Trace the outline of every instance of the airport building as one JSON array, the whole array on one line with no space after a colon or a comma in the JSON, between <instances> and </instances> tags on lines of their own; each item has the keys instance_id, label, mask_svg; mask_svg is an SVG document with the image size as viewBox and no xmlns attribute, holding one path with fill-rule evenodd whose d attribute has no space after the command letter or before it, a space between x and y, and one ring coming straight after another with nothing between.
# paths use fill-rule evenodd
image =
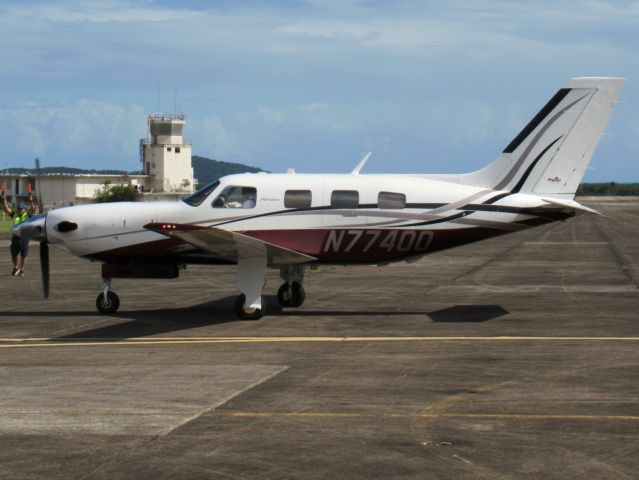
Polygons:
<instances>
[{"instance_id":1,"label":"airport building","mask_svg":"<svg viewBox=\"0 0 639 480\"><path fill-rule=\"evenodd\" d=\"M196 181L194 177L191 158L192 152L191 144L185 141L183 135L185 120L183 114L175 115L156 114L148 116L148 133L146 138L140 140L140 157L142 164L142 174L111 175L107 174L70 174L54 173L42 174L32 173L16 174L0 173L0 178L5 189L5 194L10 201L25 200L31 190L38 204L45 210L79 204L93 203L99 189L108 181L112 184L131 185L137 187L143 201L176 200L194 191Z\"/></svg>"}]
</instances>

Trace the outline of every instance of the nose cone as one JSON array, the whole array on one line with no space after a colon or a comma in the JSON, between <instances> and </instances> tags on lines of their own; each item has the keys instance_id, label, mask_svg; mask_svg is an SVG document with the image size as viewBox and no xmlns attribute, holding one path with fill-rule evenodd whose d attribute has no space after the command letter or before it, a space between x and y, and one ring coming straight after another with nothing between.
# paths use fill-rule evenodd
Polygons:
<instances>
[{"instance_id":1,"label":"nose cone","mask_svg":"<svg viewBox=\"0 0 639 480\"><path fill-rule=\"evenodd\" d=\"M42 241L46 241L46 222L47 214L39 214L31 217L25 221L17 225L12 228L12 233L17 236L31 240Z\"/></svg>"},{"instance_id":2,"label":"nose cone","mask_svg":"<svg viewBox=\"0 0 639 480\"><path fill-rule=\"evenodd\" d=\"M86 223L87 218L91 218L89 214L83 214L83 208L75 206L57 209L48 212L48 216L46 224L46 237L48 243L76 255L80 255L84 254L85 240L85 233L81 226Z\"/></svg>"}]
</instances>

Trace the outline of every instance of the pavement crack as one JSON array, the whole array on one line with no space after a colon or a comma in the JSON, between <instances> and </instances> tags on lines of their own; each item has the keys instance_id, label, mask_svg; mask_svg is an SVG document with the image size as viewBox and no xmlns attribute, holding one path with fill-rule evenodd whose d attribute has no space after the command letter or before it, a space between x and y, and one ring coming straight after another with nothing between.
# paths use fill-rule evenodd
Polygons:
<instances>
[{"instance_id":1,"label":"pavement crack","mask_svg":"<svg viewBox=\"0 0 639 480\"><path fill-rule=\"evenodd\" d=\"M187 426L203 416L209 414L230 401L235 398L263 383L267 382L289 368L288 366L284 366L271 374L262 378L240 390L235 392L215 405L188 418L179 424L172 427L161 435L163 437L171 434L177 430Z\"/></svg>"},{"instance_id":2,"label":"pavement crack","mask_svg":"<svg viewBox=\"0 0 639 480\"><path fill-rule=\"evenodd\" d=\"M599 234L605 241L612 255L618 264L622 272L635 287L639 292L639 282L634 277L628 265L632 265L632 262L628 260L625 256L616 246L610 237L601 226L598 218L593 219L593 223Z\"/></svg>"}]
</instances>

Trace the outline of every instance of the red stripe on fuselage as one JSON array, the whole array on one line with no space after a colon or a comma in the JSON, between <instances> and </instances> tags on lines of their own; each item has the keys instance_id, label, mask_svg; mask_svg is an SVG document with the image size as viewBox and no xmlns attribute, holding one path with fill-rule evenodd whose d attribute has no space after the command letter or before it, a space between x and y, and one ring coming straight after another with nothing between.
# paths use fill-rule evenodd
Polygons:
<instances>
[{"instance_id":1,"label":"red stripe on fuselage","mask_svg":"<svg viewBox=\"0 0 639 480\"><path fill-rule=\"evenodd\" d=\"M319 263L337 263L341 264L356 263L382 263L438 251L509 233L509 231L484 227L429 230L373 229L320 229L286 230L253 230L238 232L265 242L317 258ZM213 264L228 263L175 238L166 238L154 241L91 254L86 257L110 263L135 262L209 263Z\"/></svg>"},{"instance_id":2,"label":"red stripe on fuselage","mask_svg":"<svg viewBox=\"0 0 639 480\"><path fill-rule=\"evenodd\" d=\"M503 230L481 227L443 230L362 229L320 229L298 230L257 230L240 232L246 235L269 243L317 258L320 263L381 263L437 251L507 233Z\"/></svg>"}]
</instances>

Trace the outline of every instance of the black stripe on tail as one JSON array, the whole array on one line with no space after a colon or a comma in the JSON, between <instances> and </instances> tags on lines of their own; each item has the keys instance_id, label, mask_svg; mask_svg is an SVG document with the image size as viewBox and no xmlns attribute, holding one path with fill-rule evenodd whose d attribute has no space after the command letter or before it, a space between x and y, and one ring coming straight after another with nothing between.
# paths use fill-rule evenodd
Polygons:
<instances>
[{"instance_id":1,"label":"black stripe on tail","mask_svg":"<svg viewBox=\"0 0 639 480\"><path fill-rule=\"evenodd\" d=\"M503 151L503 153L512 153L525 139L555 108L566 96L571 90L570 88L561 88L537 114L512 141Z\"/></svg>"},{"instance_id":2,"label":"black stripe on tail","mask_svg":"<svg viewBox=\"0 0 639 480\"><path fill-rule=\"evenodd\" d=\"M548 145L534 160L527 169L513 189L512 188L511 193L518 193L521 189L531 173L534 168L538 162L551 147L559 141L562 137L560 136Z\"/></svg>"}]
</instances>

